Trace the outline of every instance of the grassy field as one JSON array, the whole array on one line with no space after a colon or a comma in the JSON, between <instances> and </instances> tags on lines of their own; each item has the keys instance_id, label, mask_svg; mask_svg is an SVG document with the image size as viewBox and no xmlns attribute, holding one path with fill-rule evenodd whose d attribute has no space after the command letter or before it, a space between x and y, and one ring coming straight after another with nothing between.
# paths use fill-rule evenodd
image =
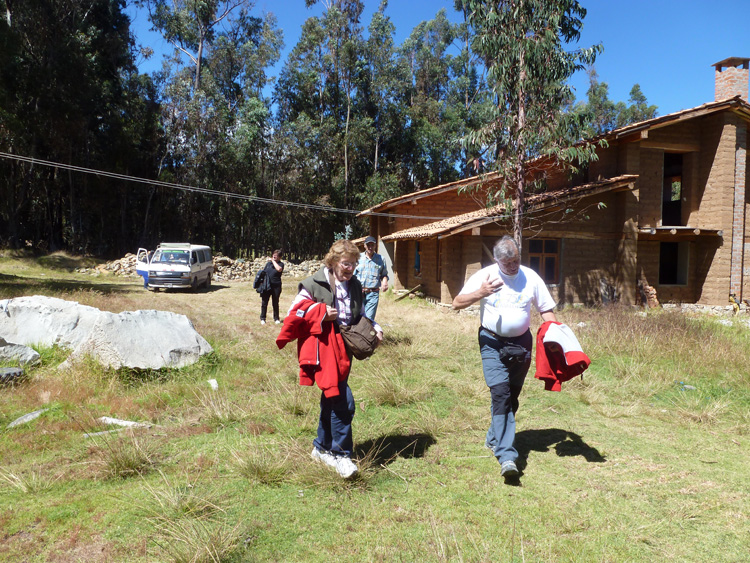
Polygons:
<instances>
[{"instance_id":1,"label":"grassy field","mask_svg":"<svg viewBox=\"0 0 750 563\"><path fill-rule=\"evenodd\" d=\"M216 351L191 368L156 372L108 371L90 361L69 370L56 369L67 355L60 349L38 349L44 361L16 386L0 387L0 560L18 562L356 561L617 562L747 562L750 553L750 316L734 317L729 327L710 317L614 308L561 310L557 317L573 328L593 362L583 378L564 384L562 393L546 392L531 371L521 398L517 440L523 474L516 487L504 483L497 462L483 446L490 405L476 342L478 319L417 300L383 298L377 317L387 333L384 345L371 360L355 363L350 382L357 404L353 433L361 477L346 483L308 457L317 424L319 391L298 385L294 344L279 352L275 344L277 325L259 325L259 300L250 283L216 283L208 293L146 292L138 278L91 277L71 271L81 260L60 254L33 260L4 253L0 258L0 299L34 294L54 296L111 311L158 309L186 314ZM83 434L108 430L96 420L102 416L152 423L152 427L87 437ZM33 422L7 430L10 421L41 408L49 409ZM296 281L286 280L281 298L285 311L295 291ZM209 378L219 381L218 392L208 385Z\"/></svg>"}]
</instances>

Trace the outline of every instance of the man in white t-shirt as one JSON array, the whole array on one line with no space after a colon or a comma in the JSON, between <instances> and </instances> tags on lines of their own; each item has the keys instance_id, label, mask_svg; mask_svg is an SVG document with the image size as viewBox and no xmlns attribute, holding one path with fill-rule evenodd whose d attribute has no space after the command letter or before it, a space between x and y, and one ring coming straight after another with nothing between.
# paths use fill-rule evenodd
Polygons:
<instances>
[{"instance_id":1,"label":"man in white t-shirt","mask_svg":"<svg viewBox=\"0 0 750 563\"><path fill-rule=\"evenodd\" d=\"M530 330L531 310L532 303L544 321L557 321L553 311L555 304L544 282L536 272L520 264L520 251L516 242L512 237L505 235L495 245L493 251L496 264L483 268L471 276L452 303L453 309L463 309L479 301L480 315L479 343L485 381L490 390L492 402L490 427L487 433L485 445L492 449L501 466L501 475L507 478L517 477L519 472L516 462L519 454L513 445L515 434L515 413L518 408L518 399L530 365L533 338Z\"/></svg>"}]
</instances>

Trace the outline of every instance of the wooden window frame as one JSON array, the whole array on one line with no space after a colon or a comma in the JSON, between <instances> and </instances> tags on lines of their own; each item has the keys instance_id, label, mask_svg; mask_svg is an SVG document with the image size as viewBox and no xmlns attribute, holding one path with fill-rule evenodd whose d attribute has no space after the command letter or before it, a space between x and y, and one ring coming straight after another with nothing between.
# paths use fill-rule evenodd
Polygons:
<instances>
[{"instance_id":1,"label":"wooden window frame","mask_svg":"<svg viewBox=\"0 0 750 563\"><path fill-rule=\"evenodd\" d=\"M552 238L535 238L529 240L529 249L527 253L527 265L531 267L532 258L538 258L540 266L540 272L533 268L540 276L547 285L556 285L560 283L560 263L562 244L562 239ZM544 266L548 258L554 258L554 274L551 279L547 278ZM557 248L555 252L548 251L546 247L546 241L553 241L557 243ZM540 242L542 245L542 252L532 252L531 248L533 242Z\"/></svg>"}]
</instances>

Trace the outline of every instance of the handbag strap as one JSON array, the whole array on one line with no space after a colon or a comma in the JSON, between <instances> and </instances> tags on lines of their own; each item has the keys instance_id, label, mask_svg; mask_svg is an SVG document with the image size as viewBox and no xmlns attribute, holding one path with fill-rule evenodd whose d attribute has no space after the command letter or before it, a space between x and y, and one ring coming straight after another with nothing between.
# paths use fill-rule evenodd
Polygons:
<instances>
[{"instance_id":1,"label":"handbag strap","mask_svg":"<svg viewBox=\"0 0 750 563\"><path fill-rule=\"evenodd\" d=\"M333 307L338 311L336 288L334 276L332 271L328 269L328 279L332 295L333 303Z\"/></svg>"}]
</instances>

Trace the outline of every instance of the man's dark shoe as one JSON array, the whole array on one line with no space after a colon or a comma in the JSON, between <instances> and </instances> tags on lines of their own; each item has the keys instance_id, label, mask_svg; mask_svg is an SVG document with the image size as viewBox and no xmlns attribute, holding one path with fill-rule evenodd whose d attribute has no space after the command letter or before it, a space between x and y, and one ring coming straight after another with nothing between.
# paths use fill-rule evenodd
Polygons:
<instances>
[{"instance_id":1,"label":"man's dark shoe","mask_svg":"<svg viewBox=\"0 0 750 563\"><path fill-rule=\"evenodd\" d=\"M519 473L518 469L514 461L510 460L507 460L501 463L501 476L508 478L509 477L518 477Z\"/></svg>"}]
</instances>

